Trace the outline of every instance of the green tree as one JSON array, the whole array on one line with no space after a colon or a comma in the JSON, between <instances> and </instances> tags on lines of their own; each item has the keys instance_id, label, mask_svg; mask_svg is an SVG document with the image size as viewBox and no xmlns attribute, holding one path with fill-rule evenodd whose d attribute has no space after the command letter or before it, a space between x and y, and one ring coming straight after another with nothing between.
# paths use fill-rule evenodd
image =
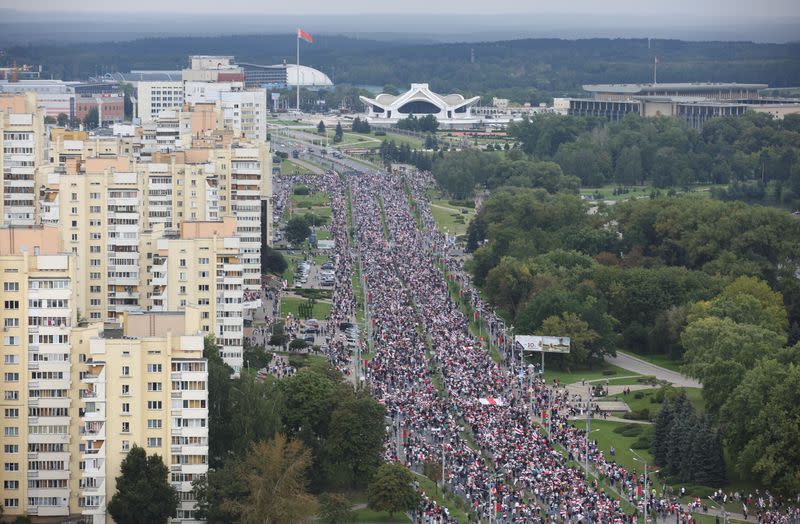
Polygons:
<instances>
[{"instance_id":1,"label":"green tree","mask_svg":"<svg viewBox=\"0 0 800 524\"><path fill-rule=\"evenodd\" d=\"M746 324L739 324L728 318L723 319L708 317L689 323L683 333L681 339L686 351L684 355L685 371L702 382L704 387L702 393L709 414L716 416L722 406L744 377L747 370L751 368L762 358L779 355L785 342L785 337L772 331L757 326Z\"/></svg>"},{"instance_id":2,"label":"green tree","mask_svg":"<svg viewBox=\"0 0 800 524\"><path fill-rule=\"evenodd\" d=\"M369 508L376 511L388 511L392 517L395 513L414 510L419 502L419 495L413 485L413 477L409 470L400 464L393 463L391 464L384 464L380 466L368 486L367 495Z\"/></svg>"},{"instance_id":3,"label":"green tree","mask_svg":"<svg viewBox=\"0 0 800 524\"><path fill-rule=\"evenodd\" d=\"M354 517L352 509L352 505L348 497L341 494L333 493L322 493L319 497L320 511L319 516L322 521L329 524L346 524L354 521Z\"/></svg>"},{"instance_id":4,"label":"green tree","mask_svg":"<svg viewBox=\"0 0 800 524\"><path fill-rule=\"evenodd\" d=\"M334 140L333 138L334 143L340 143L343 139L343 129L340 123L338 121L335 129Z\"/></svg>"},{"instance_id":5,"label":"green tree","mask_svg":"<svg viewBox=\"0 0 800 524\"><path fill-rule=\"evenodd\" d=\"M385 408L367 394L361 393L349 396L340 402L332 413L327 436L322 454L326 476L333 485L345 488L356 487L364 487L375 472L381 463L385 430Z\"/></svg>"},{"instance_id":6,"label":"green tree","mask_svg":"<svg viewBox=\"0 0 800 524\"><path fill-rule=\"evenodd\" d=\"M722 443L719 435L711 426L708 420L700 417L692 435L692 443L690 452L690 467L691 477L685 480L694 484L706 486L721 486L725 484L726 478Z\"/></svg>"},{"instance_id":7,"label":"green tree","mask_svg":"<svg viewBox=\"0 0 800 524\"><path fill-rule=\"evenodd\" d=\"M239 522L246 524L292 524L304 521L316 514L317 506L316 500L308 491L307 471L311 465L311 453L300 441L287 439L284 435L278 434L271 440L254 443L239 466L238 474L245 484L247 491L246 497L225 499L222 505L225 509L239 515Z\"/></svg>"},{"instance_id":8,"label":"green tree","mask_svg":"<svg viewBox=\"0 0 800 524\"><path fill-rule=\"evenodd\" d=\"M108 505L108 512L116 523L124 524L166 523L175 512L178 501L177 491L168 481L169 470L159 455L147 455L144 449L134 445L121 463L121 474L116 477L116 490Z\"/></svg>"},{"instance_id":9,"label":"green tree","mask_svg":"<svg viewBox=\"0 0 800 524\"><path fill-rule=\"evenodd\" d=\"M288 268L288 264L285 259L282 253L268 245L262 245L262 259L264 263L264 273L271 273L277 275L281 275Z\"/></svg>"},{"instance_id":10,"label":"green tree","mask_svg":"<svg viewBox=\"0 0 800 524\"><path fill-rule=\"evenodd\" d=\"M641 153L637 145L622 148L616 161L614 171L614 178L618 185L634 185L643 179L642 163L641 158Z\"/></svg>"},{"instance_id":11,"label":"green tree","mask_svg":"<svg viewBox=\"0 0 800 524\"><path fill-rule=\"evenodd\" d=\"M570 337L570 353L565 355L552 356L561 359L560 365L567 369L572 369L579 366L584 366L592 362L602 351L596 344L600 339L599 335L577 314L570 312L564 312L559 316L552 316L545 319L542 323L541 330L542 334L549 336L563 336Z\"/></svg>"},{"instance_id":12,"label":"green tree","mask_svg":"<svg viewBox=\"0 0 800 524\"><path fill-rule=\"evenodd\" d=\"M56 118L49 115L48 115L44 117L44 124L47 125L53 125L57 123L57 122Z\"/></svg>"},{"instance_id":13,"label":"green tree","mask_svg":"<svg viewBox=\"0 0 800 524\"><path fill-rule=\"evenodd\" d=\"M221 465L231 452L234 436L229 422L231 414L231 402L230 395L233 383L231 379L234 370L224 362L219 354L219 350L214 341L213 336L209 335L204 339L204 356L208 361L208 385L209 397L208 401L209 445L209 466L214 467Z\"/></svg>"},{"instance_id":14,"label":"green tree","mask_svg":"<svg viewBox=\"0 0 800 524\"><path fill-rule=\"evenodd\" d=\"M800 366L793 362L788 364L774 359L764 358L748 371L741 382L727 399L720 413L720 419L724 425L724 435L737 469L743 476L757 480L760 484L780 493L793 496L800 491L800 475L798 469L800 462L800 400ZM793 351L800 350L796 346Z\"/></svg>"},{"instance_id":15,"label":"green tree","mask_svg":"<svg viewBox=\"0 0 800 524\"><path fill-rule=\"evenodd\" d=\"M343 384L330 377L309 368L302 368L296 373L280 382L286 401L286 408L283 419L286 430L291 437L299 437L316 452L321 443L321 439L328 434L328 428L331 418L331 414L340 400L339 395L344 394Z\"/></svg>"},{"instance_id":16,"label":"green tree","mask_svg":"<svg viewBox=\"0 0 800 524\"><path fill-rule=\"evenodd\" d=\"M58 114L56 118L57 122L58 127L66 127L67 124L69 119L68 114L67 116L64 112Z\"/></svg>"},{"instance_id":17,"label":"green tree","mask_svg":"<svg viewBox=\"0 0 800 524\"><path fill-rule=\"evenodd\" d=\"M101 124L99 121L99 109L95 106L89 109L83 120L84 127L89 130L97 128Z\"/></svg>"},{"instance_id":18,"label":"green tree","mask_svg":"<svg viewBox=\"0 0 800 524\"><path fill-rule=\"evenodd\" d=\"M311 234L310 226L302 216L295 216L289 219L285 228L285 233L287 241L295 245L303 243Z\"/></svg>"},{"instance_id":19,"label":"green tree","mask_svg":"<svg viewBox=\"0 0 800 524\"><path fill-rule=\"evenodd\" d=\"M235 457L228 460L224 465L210 469L206 475L195 479L192 483L192 490L197 502L196 518L205 520L210 524L225 524L239 521L240 515L237 510L232 510L225 505L225 500L244 500L248 495L248 488L243 479L238 475L242 467L240 463L241 459Z\"/></svg>"},{"instance_id":20,"label":"green tree","mask_svg":"<svg viewBox=\"0 0 800 524\"><path fill-rule=\"evenodd\" d=\"M488 298L502 311L508 314L510 318L515 318L519 307L528 297L534 286L534 277L528 267L517 259L510 257L505 257L487 274L485 288Z\"/></svg>"},{"instance_id":21,"label":"green tree","mask_svg":"<svg viewBox=\"0 0 800 524\"><path fill-rule=\"evenodd\" d=\"M671 402L666 398L655 419L653 429L653 435L651 445L651 451L655 464L662 466L666 465L669 449L669 442L670 430L674 422L674 410Z\"/></svg>"},{"instance_id":22,"label":"green tree","mask_svg":"<svg viewBox=\"0 0 800 524\"><path fill-rule=\"evenodd\" d=\"M324 135L326 131L326 127L323 121L321 119L317 126L317 129L318 133Z\"/></svg>"}]
</instances>

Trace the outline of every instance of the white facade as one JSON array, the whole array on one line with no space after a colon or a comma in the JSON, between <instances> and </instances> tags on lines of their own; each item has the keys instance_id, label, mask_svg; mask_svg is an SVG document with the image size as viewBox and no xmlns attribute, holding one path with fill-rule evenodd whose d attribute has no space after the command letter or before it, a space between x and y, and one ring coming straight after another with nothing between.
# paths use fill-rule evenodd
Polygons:
<instances>
[{"instance_id":1,"label":"white facade","mask_svg":"<svg viewBox=\"0 0 800 524\"><path fill-rule=\"evenodd\" d=\"M253 89L253 90L233 92L220 92L220 103L224 120L223 124L226 129L231 129L241 137L266 141L267 135L267 118L268 112L266 90L262 89Z\"/></svg>"},{"instance_id":2,"label":"white facade","mask_svg":"<svg viewBox=\"0 0 800 524\"><path fill-rule=\"evenodd\" d=\"M440 95L431 91L427 83L411 84L411 89L402 95L379 94L374 99L362 96L360 98L367 107L367 119L371 122L378 123L393 124L412 115L418 117L429 115L435 116L440 124L447 125L475 123L479 120L472 115L471 109L481 98L475 97L468 99L459 94Z\"/></svg>"},{"instance_id":3,"label":"white facade","mask_svg":"<svg viewBox=\"0 0 800 524\"><path fill-rule=\"evenodd\" d=\"M162 110L177 110L182 107L184 100L184 87L182 81L154 81L150 82L139 82L137 88L137 115L140 119L142 123L148 123L153 121Z\"/></svg>"}]
</instances>

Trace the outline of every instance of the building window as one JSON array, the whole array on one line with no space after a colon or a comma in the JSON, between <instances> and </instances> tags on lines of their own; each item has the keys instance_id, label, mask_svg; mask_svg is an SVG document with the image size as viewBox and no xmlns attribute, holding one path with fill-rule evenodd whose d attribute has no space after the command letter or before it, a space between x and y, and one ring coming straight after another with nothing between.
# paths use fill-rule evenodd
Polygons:
<instances>
[{"instance_id":1,"label":"building window","mask_svg":"<svg viewBox=\"0 0 800 524\"><path fill-rule=\"evenodd\" d=\"M7 292L14 292L19 291L19 283L17 282L4 282L4 291Z\"/></svg>"},{"instance_id":2,"label":"building window","mask_svg":"<svg viewBox=\"0 0 800 524\"><path fill-rule=\"evenodd\" d=\"M130 404L128 403L122 403L122 412L125 413L130 413Z\"/></svg>"},{"instance_id":3,"label":"building window","mask_svg":"<svg viewBox=\"0 0 800 524\"><path fill-rule=\"evenodd\" d=\"M19 445L15 444L5 444L4 447L4 453L9 454L14 454L19 452Z\"/></svg>"},{"instance_id":4,"label":"building window","mask_svg":"<svg viewBox=\"0 0 800 524\"><path fill-rule=\"evenodd\" d=\"M162 420L160 419L148 419L147 424L148 429L161 429L162 427Z\"/></svg>"},{"instance_id":5,"label":"building window","mask_svg":"<svg viewBox=\"0 0 800 524\"><path fill-rule=\"evenodd\" d=\"M147 438L147 447L152 448L161 447L162 445L162 438L160 437L151 437Z\"/></svg>"},{"instance_id":6,"label":"building window","mask_svg":"<svg viewBox=\"0 0 800 524\"><path fill-rule=\"evenodd\" d=\"M147 367L147 372L150 373L160 373L162 370L162 365L160 364L148 364Z\"/></svg>"},{"instance_id":7,"label":"building window","mask_svg":"<svg viewBox=\"0 0 800 524\"><path fill-rule=\"evenodd\" d=\"M121 394L126 396L130 395L130 385L126 384L123 384L121 387Z\"/></svg>"},{"instance_id":8,"label":"building window","mask_svg":"<svg viewBox=\"0 0 800 524\"><path fill-rule=\"evenodd\" d=\"M19 409L15 408L6 408L4 411L4 417L7 419L15 419L19 417Z\"/></svg>"},{"instance_id":9,"label":"building window","mask_svg":"<svg viewBox=\"0 0 800 524\"><path fill-rule=\"evenodd\" d=\"M130 376L130 367L128 366L122 366L122 370L121 372L122 376Z\"/></svg>"},{"instance_id":10,"label":"building window","mask_svg":"<svg viewBox=\"0 0 800 524\"><path fill-rule=\"evenodd\" d=\"M147 386L149 392L155 392L162 391L162 383L160 382L149 382L148 381Z\"/></svg>"},{"instance_id":11,"label":"building window","mask_svg":"<svg viewBox=\"0 0 800 524\"><path fill-rule=\"evenodd\" d=\"M160 401L148 401L147 404L147 409L150 410L161 410L162 408L162 402Z\"/></svg>"}]
</instances>

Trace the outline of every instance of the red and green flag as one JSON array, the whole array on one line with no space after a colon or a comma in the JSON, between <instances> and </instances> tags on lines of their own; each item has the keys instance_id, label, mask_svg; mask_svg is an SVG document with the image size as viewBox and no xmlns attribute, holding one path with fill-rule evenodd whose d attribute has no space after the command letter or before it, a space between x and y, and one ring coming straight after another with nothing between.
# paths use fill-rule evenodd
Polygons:
<instances>
[{"instance_id":1,"label":"red and green flag","mask_svg":"<svg viewBox=\"0 0 800 524\"><path fill-rule=\"evenodd\" d=\"M313 43L313 39L312 36L303 30L298 28L297 37L300 39L304 40L309 43Z\"/></svg>"}]
</instances>

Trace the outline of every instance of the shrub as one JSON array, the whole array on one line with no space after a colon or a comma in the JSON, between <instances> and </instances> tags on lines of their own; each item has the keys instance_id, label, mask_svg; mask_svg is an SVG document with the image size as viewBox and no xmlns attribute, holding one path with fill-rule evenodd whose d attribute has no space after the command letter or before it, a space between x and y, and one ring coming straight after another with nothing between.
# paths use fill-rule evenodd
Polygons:
<instances>
[{"instance_id":1,"label":"shrub","mask_svg":"<svg viewBox=\"0 0 800 524\"><path fill-rule=\"evenodd\" d=\"M630 420L650 421L650 412L648 408L645 408L640 410L635 410L628 412L623 415L623 418Z\"/></svg>"},{"instance_id":2,"label":"shrub","mask_svg":"<svg viewBox=\"0 0 800 524\"><path fill-rule=\"evenodd\" d=\"M639 400L644 398L645 394L643 392L639 391L639 392L634 393L634 398Z\"/></svg>"},{"instance_id":3,"label":"shrub","mask_svg":"<svg viewBox=\"0 0 800 524\"><path fill-rule=\"evenodd\" d=\"M615 370L605 370L601 373L605 376L612 376L617 374L617 371Z\"/></svg>"},{"instance_id":4,"label":"shrub","mask_svg":"<svg viewBox=\"0 0 800 524\"><path fill-rule=\"evenodd\" d=\"M298 186L293 189L293 193L296 195L309 195L310 191L308 187L304 186Z\"/></svg>"},{"instance_id":5,"label":"shrub","mask_svg":"<svg viewBox=\"0 0 800 524\"><path fill-rule=\"evenodd\" d=\"M302 349L307 348L308 344L305 340L301 339L298 338L291 341L289 345L290 350Z\"/></svg>"},{"instance_id":6,"label":"shrub","mask_svg":"<svg viewBox=\"0 0 800 524\"><path fill-rule=\"evenodd\" d=\"M649 438L645 436L641 436L635 441L631 445L631 449L644 450L650 450L651 442Z\"/></svg>"},{"instance_id":7,"label":"shrub","mask_svg":"<svg viewBox=\"0 0 800 524\"><path fill-rule=\"evenodd\" d=\"M639 424L628 424L619 426L614 429L613 432L620 434L624 436L631 437L637 436L641 434L643 430L642 426Z\"/></svg>"}]
</instances>

